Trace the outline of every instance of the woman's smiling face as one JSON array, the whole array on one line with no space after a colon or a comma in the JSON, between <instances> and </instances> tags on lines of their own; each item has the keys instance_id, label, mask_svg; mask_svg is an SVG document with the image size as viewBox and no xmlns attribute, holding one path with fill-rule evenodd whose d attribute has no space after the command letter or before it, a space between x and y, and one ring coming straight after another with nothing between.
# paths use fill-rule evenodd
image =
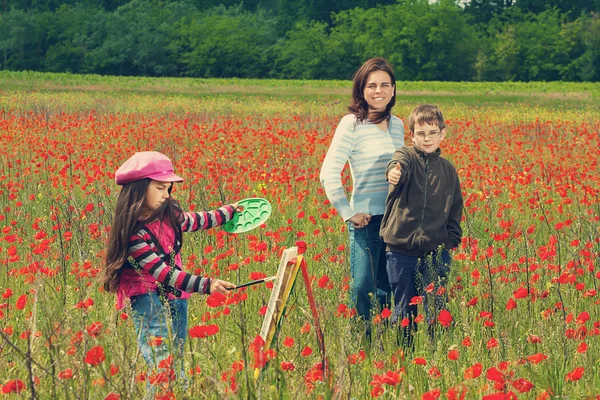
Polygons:
<instances>
[{"instance_id":1,"label":"woman's smiling face","mask_svg":"<svg viewBox=\"0 0 600 400\"><path fill-rule=\"evenodd\" d=\"M394 95L394 87L390 76L386 71L376 70L378 71L371 72L368 77L364 88L363 95L366 102L367 102L369 111L375 111L379 112L384 111Z\"/></svg>"}]
</instances>

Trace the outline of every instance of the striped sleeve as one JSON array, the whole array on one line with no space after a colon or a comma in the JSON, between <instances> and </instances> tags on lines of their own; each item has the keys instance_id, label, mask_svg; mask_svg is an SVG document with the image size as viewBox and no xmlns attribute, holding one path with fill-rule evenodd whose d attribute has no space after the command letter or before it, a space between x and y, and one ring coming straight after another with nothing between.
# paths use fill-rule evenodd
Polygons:
<instances>
[{"instance_id":1,"label":"striped sleeve","mask_svg":"<svg viewBox=\"0 0 600 400\"><path fill-rule=\"evenodd\" d=\"M346 116L340 122L336 130L333 138L322 165L320 173L320 180L327 197L331 203L336 209L345 222L356 214L350 205L342 183L341 176L342 171L351 154L355 142L353 122L354 116Z\"/></svg>"},{"instance_id":2,"label":"striped sleeve","mask_svg":"<svg viewBox=\"0 0 600 400\"><path fill-rule=\"evenodd\" d=\"M235 212L234 207L230 205L226 205L216 210L205 212L206 211L198 212L184 212L182 215L182 230L185 232L190 232L207 229L222 225L231 220Z\"/></svg>"},{"instance_id":3,"label":"striped sleeve","mask_svg":"<svg viewBox=\"0 0 600 400\"><path fill-rule=\"evenodd\" d=\"M176 268L173 268L164 262L154 249L150 235L144 229L140 229L137 233L132 236L129 241L129 256L134 259L134 266L149 274L155 279L161 283L189 293L195 292L205 294L210 294L210 279L190 274Z\"/></svg>"}]
</instances>

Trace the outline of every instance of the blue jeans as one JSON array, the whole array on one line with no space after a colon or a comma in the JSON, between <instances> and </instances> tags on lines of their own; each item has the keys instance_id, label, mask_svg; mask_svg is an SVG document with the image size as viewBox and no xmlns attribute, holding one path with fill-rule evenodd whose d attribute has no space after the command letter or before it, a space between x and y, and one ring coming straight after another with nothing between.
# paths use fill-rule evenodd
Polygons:
<instances>
[{"instance_id":1,"label":"blue jeans","mask_svg":"<svg viewBox=\"0 0 600 400\"><path fill-rule=\"evenodd\" d=\"M168 300L163 302L155 291L145 294L131 297L130 300L133 311L132 315L135 325L138 344L142 356L151 369L157 369L159 363L173 353L173 362L181 364L172 366L178 374L183 373L183 352L188 328L188 304L187 299ZM154 337L162 337L162 343L155 345L149 343ZM169 332L169 319L171 327L171 336ZM170 343L173 350L168 349Z\"/></svg>"},{"instance_id":2,"label":"blue jeans","mask_svg":"<svg viewBox=\"0 0 600 400\"><path fill-rule=\"evenodd\" d=\"M356 309L357 315L366 321L370 321L373 312L378 313L380 308L389 306L390 298L390 287L386 271L385 244L380 238L379 233L382 215L377 215L372 217L371 221L365 228L356 229L350 221L348 225L350 244L351 294L351 303Z\"/></svg>"},{"instance_id":3,"label":"blue jeans","mask_svg":"<svg viewBox=\"0 0 600 400\"><path fill-rule=\"evenodd\" d=\"M442 249L433 252L424 257L414 257L392 252L386 252L387 263L386 267L394 299L394 309L391 322L395 323L405 318L409 319L408 331L417 329L413 319L417 314L417 304L410 305L411 299L416 296L423 296L423 304L426 320L431 323L445 306L448 299L444 289L442 294L436 294L440 287L445 289L446 281L451 262L451 256L448 250ZM433 289L427 293L426 288L433 282Z\"/></svg>"}]
</instances>

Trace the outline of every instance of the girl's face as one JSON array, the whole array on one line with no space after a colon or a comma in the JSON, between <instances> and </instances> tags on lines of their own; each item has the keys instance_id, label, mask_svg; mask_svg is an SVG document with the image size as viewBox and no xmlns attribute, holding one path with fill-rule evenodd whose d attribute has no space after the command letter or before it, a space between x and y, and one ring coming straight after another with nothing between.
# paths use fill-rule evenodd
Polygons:
<instances>
[{"instance_id":1,"label":"girl's face","mask_svg":"<svg viewBox=\"0 0 600 400\"><path fill-rule=\"evenodd\" d=\"M157 209L170 197L169 190L173 182L166 182L151 180L147 190L145 198L144 203L145 208L151 212Z\"/></svg>"},{"instance_id":2,"label":"girl's face","mask_svg":"<svg viewBox=\"0 0 600 400\"><path fill-rule=\"evenodd\" d=\"M372 72L368 75L363 94L365 101L367 102L369 111L375 111L379 112L384 111L394 95L394 85L392 84L390 75L384 71L378 70Z\"/></svg>"}]
</instances>

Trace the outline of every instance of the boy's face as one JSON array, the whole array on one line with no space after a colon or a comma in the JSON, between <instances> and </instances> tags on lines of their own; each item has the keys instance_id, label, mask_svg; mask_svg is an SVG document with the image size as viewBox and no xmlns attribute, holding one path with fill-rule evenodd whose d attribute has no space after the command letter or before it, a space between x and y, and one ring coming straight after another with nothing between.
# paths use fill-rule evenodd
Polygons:
<instances>
[{"instance_id":1,"label":"boy's face","mask_svg":"<svg viewBox=\"0 0 600 400\"><path fill-rule=\"evenodd\" d=\"M420 124L415 122L414 130L411 134L414 146L424 152L429 154L435 152L439 147L441 143L445 138L446 130L444 127L441 131L437 125L431 125L428 123Z\"/></svg>"}]
</instances>

